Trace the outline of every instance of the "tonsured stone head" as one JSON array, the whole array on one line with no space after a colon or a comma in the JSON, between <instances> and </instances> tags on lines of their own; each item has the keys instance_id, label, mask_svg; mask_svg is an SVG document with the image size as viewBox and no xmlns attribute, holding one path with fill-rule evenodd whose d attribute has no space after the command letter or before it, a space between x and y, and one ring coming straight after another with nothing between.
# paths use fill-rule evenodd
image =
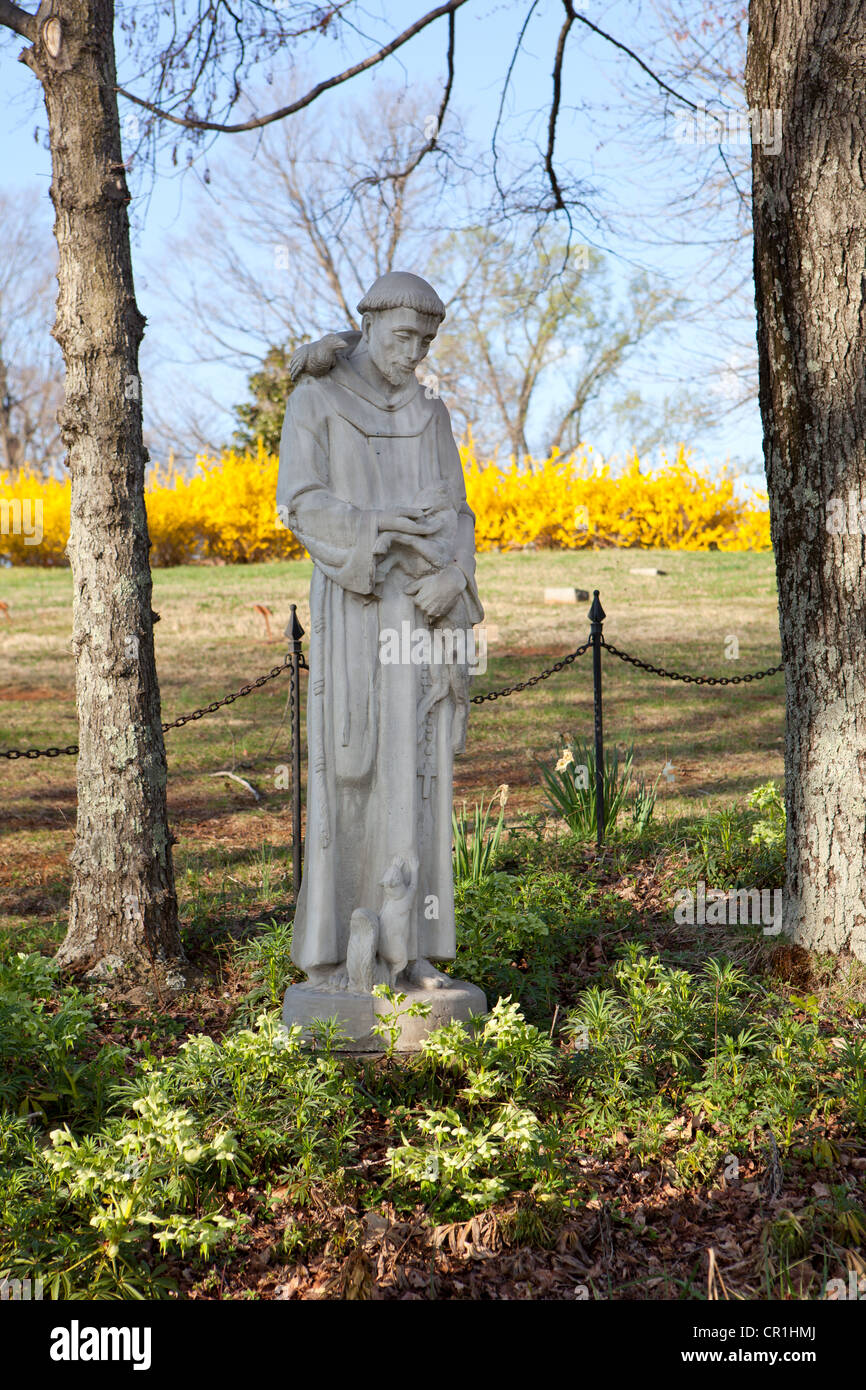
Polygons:
<instances>
[{"instance_id":1,"label":"tonsured stone head","mask_svg":"<svg viewBox=\"0 0 866 1390\"><path fill-rule=\"evenodd\" d=\"M382 376L394 386L401 386L410 380L416 368L426 355L445 314L445 307L433 288L422 278L407 272L391 272L378 278L356 307L362 315L362 335L371 360Z\"/></svg>"}]
</instances>

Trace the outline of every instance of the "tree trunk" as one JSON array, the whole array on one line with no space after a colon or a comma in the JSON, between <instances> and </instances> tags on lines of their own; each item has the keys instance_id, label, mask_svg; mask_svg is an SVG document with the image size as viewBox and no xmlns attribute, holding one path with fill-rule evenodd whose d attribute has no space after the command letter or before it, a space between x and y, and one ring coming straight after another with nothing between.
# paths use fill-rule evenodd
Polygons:
<instances>
[{"instance_id":1,"label":"tree trunk","mask_svg":"<svg viewBox=\"0 0 866 1390\"><path fill-rule=\"evenodd\" d=\"M866 600L864 596L864 530L866 526L866 307L863 288L866 263L866 194L863 153L866 142L866 7L839 0L751 0L746 78L749 110L782 113L781 151L772 155L753 143L754 258L764 447L779 593L782 652L786 672L787 726L785 758L788 831L785 930L800 944L824 952L850 951L866 962Z\"/></svg>"},{"instance_id":2,"label":"tree trunk","mask_svg":"<svg viewBox=\"0 0 866 1390\"><path fill-rule=\"evenodd\" d=\"M135 302L116 91L113 0L61 0L40 10L34 45L23 56L43 86L48 118L53 174L51 189L59 254L56 336L66 363L65 403L59 418L72 480L71 532L68 550L74 581L73 635L79 720L78 810L68 931L57 958L65 967L128 979L154 980L162 987L181 988L186 964L180 940L166 800L166 765L154 655L149 541L144 501L144 465L138 350L145 322Z\"/></svg>"},{"instance_id":3,"label":"tree trunk","mask_svg":"<svg viewBox=\"0 0 866 1390\"><path fill-rule=\"evenodd\" d=\"M21 459L20 441L13 428L13 415L14 405L7 370L2 352L0 350L0 464L11 473L15 473L19 470Z\"/></svg>"}]
</instances>

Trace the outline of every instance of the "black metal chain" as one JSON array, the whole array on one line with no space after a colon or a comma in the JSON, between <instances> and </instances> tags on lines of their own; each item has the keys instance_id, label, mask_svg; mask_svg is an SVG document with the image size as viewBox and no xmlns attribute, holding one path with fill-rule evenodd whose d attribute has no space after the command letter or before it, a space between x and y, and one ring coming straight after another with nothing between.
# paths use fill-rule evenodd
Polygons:
<instances>
[{"instance_id":1,"label":"black metal chain","mask_svg":"<svg viewBox=\"0 0 866 1390\"><path fill-rule=\"evenodd\" d=\"M601 642L605 649L621 660L638 668L671 680L702 685L725 686L752 682L776 674L784 669L782 664L760 671L742 676L724 677L704 677L672 672L643 661L627 653L621 651L601 637Z\"/></svg>"},{"instance_id":2,"label":"black metal chain","mask_svg":"<svg viewBox=\"0 0 866 1390\"><path fill-rule=\"evenodd\" d=\"M701 685L722 686L744 684L776 674L783 670L783 664L743 676L723 677L704 677L668 671L621 651L602 636L601 644L612 655L637 668L667 679ZM189 722L198 720L248 695L291 668L291 653L286 655L282 664L231 694L162 725L163 732L182 727ZM548 668L522 682L472 697L471 703L480 704L497 700L532 687L562 670L586 652L592 645L590 640ZM52 747L44 749L16 749L0 750L0 758L11 760L22 758L34 759L78 754L79 745L69 745L64 748ZM310 669L303 654L299 653L299 669ZM290 695L294 717L294 691Z\"/></svg>"},{"instance_id":3,"label":"black metal chain","mask_svg":"<svg viewBox=\"0 0 866 1390\"><path fill-rule=\"evenodd\" d=\"M534 685L560 671L589 649L592 643L588 642L538 674L512 686L488 692L482 695L472 696L471 703L478 704L495 700L526 689Z\"/></svg>"},{"instance_id":4,"label":"black metal chain","mask_svg":"<svg viewBox=\"0 0 866 1390\"><path fill-rule=\"evenodd\" d=\"M206 715L232 703L237 699L248 695L291 668L291 654L287 654L281 666L271 668L269 672L243 687L237 692L228 695L219 700L185 715L180 716L176 720L162 725L163 732L176 728L182 727L188 722L200 719ZM305 658L301 654L299 663L304 668L307 664Z\"/></svg>"},{"instance_id":5,"label":"black metal chain","mask_svg":"<svg viewBox=\"0 0 866 1390\"><path fill-rule=\"evenodd\" d=\"M72 755L77 754L79 750L78 745L69 745L64 748L52 747L45 749L31 749L19 750L15 749L5 750L0 750L0 758L11 760L22 758L36 759L42 757L50 758L65 755Z\"/></svg>"},{"instance_id":6,"label":"black metal chain","mask_svg":"<svg viewBox=\"0 0 866 1390\"><path fill-rule=\"evenodd\" d=\"M287 654L282 664L274 667L266 674L245 685L238 690L206 706L180 716L174 721L162 723L161 727L163 732L182 727L187 723L201 718L248 695L291 668L291 654ZM22 758L34 759L42 757L55 757L63 755L76 755L79 751L79 745L69 745L64 748L30 749L20 750L14 749L0 750L0 758L11 760ZM301 653L299 660L300 667L308 669L306 660Z\"/></svg>"}]
</instances>

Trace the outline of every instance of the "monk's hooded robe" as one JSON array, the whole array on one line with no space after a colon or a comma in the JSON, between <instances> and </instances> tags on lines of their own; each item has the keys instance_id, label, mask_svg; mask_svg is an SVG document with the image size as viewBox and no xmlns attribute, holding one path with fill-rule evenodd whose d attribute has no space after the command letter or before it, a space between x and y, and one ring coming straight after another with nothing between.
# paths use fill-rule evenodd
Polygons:
<instances>
[{"instance_id":1,"label":"monk's hooded robe","mask_svg":"<svg viewBox=\"0 0 866 1390\"><path fill-rule=\"evenodd\" d=\"M383 901L382 876L397 855L418 857L417 887L409 928L408 958L451 959L455 953L451 820L453 755L464 747L470 681L467 662L453 662L445 692L421 719L418 714L442 686L442 663L385 661L380 654L380 633L400 634L405 657L405 636L439 627L464 630L471 662L472 625L484 618L475 583L474 516L467 504L462 468L446 408L438 398L429 399L414 376L390 403L353 368L345 352L325 376L303 375L289 399L281 440L277 503L283 517L315 561L310 591L311 622L307 710L308 776L304 870L294 921L292 958L305 971L345 961L351 915L357 907L379 912ZM395 545L386 564L374 555L380 513L412 506L421 490L444 485L457 516L452 558L467 579L465 588L446 615L432 623L404 589L419 572L419 556ZM421 561L421 572L433 573L435 566Z\"/></svg>"}]
</instances>

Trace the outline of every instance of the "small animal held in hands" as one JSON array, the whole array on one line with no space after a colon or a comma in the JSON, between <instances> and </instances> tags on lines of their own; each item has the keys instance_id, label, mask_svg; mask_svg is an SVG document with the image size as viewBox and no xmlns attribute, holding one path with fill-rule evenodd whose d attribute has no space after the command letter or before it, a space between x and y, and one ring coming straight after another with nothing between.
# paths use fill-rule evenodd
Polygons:
<instances>
[{"instance_id":1,"label":"small animal held in hands","mask_svg":"<svg viewBox=\"0 0 866 1390\"><path fill-rule=\"evenodd\" d=\"M416 578L441 568L454 560L458 529L458 517L444 483L423 488L408 506L422 512L432 531L424 535L416 535L386 530L381 532L373 548L373 555L380 558L377 568L377 578L382 578L397 563L405 572Z\"/></svg>"},{"instance_id":2,"label":"small animal held in hands","mask_svg":"<svg viewBox=\"0 0 866 1390\"><path fill-rule=\"evenodd\" d=\"M349 990L358 993L372 993L375 981L375 970L379 931L379 919L376 913L364 908L358 908L353 911L350 921L350 931L347 950L346 966Z\"/></svg>"},{"instance_id":3,"label":"small animal held in hands","mask_svg":"<svg viewBox=\"0 0 866 1390\"><path fill-rule=\"evenodd\" d=\"M402 855L395 855L381 881L384 891L384 901L379 913L379 939L378 952L380 960L387 965L389 973L389 984L393 988L399 976L407 967L411 924L418 878L418 859L415 855L407 858Z\"/></svg>"}]
</instances>

